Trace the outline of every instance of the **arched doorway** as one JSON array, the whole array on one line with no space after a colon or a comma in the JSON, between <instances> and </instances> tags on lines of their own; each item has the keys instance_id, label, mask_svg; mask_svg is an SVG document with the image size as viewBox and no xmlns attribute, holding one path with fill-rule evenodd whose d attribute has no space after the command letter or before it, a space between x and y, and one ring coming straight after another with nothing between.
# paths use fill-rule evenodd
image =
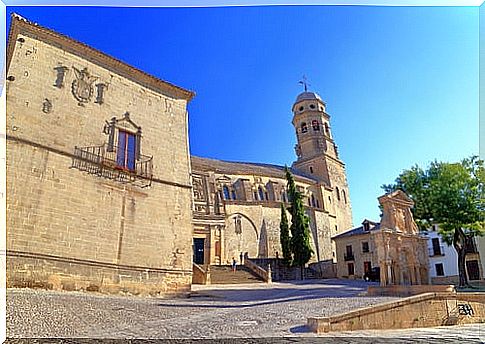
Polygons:
<instances>
[{"instance_id":1,"label":"arched doorway","mask_svg":"<svg viewBox=\"0 0 485 344\"><path fill-rule=\"evenodd\" d=\"M240 254L247 252L249 257L258 257L259 234L256 226L250 217L242 213L233 213L226 216L225 235L225 255L224 259L226 263L231 261L233 257L237 260L239 260Z\"/></svg>"}]
</instances>

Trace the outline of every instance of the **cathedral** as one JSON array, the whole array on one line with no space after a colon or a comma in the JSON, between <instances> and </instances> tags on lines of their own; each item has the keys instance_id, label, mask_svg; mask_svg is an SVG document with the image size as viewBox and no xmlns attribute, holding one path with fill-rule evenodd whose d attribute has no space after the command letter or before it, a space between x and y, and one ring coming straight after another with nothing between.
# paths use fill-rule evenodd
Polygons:
<instances>
[{"instance_id":1,"label":"cathedral","mask_svg":"<svg viewBox=\"0 0 485 344\"><path fill-rule=\"evenodd\" d=\"M194 201L193 217L194 231L194 262L200 264L227 264L234 257L247 252L249 257L267 258L276 256L280 251L279 226L281 214L280 203L288 203L284 166L280 166L261 163L229 162L191 156L192 177ZM349 192L344 164L339 158L337 148L331 134L330 117L326 110L326 105L319 95L313 92L305 91L297 96L292 108L293 116L292 123L295 129L297 143L295 147L297 159L292 165L291 171L295 178L296 184L305 201L306 212L310 219L311 238L314 254L312 261L335 259L335 251L330 237L352 227L352 219Z\"/></svg>"},{"instance_id":2,"label":"cathedral","mask_svg":"<svg viewBox=\"0 0 485 344\"><path fill-rule=\"evenodd\" d=\"M35 287L60 290L80 290L147 295L185 294L190 292L194 266L224 265L243 254L251 258L275 258L281 251L279 240L280 204L288 204L284 167L270 164L213 160L189 155L187 104L195 97L193 92L159 79L84 44L13 14L8 38L6 91L7 97L7 287ZM310 219L311 239L314 253L312 262L335 260L335 247L330 238L352 227L351 203L344 164L339 157L325 103L318 94L306 90L297 96L292 109L296 140L296 159L291 168L297 187L304 197L306 212Z\"/></svg>"}]
</instances>

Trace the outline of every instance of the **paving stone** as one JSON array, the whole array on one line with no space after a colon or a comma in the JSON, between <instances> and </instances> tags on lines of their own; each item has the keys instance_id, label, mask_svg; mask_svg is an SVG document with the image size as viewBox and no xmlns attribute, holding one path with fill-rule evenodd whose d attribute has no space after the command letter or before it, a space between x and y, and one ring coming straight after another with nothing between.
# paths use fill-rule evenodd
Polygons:
<instances>
[{"instance_id":1,"label":"paving stone","mask_svg":"<svg viewBox=\"0 0 485 344\"><path fill-rule=\"evenodd\" d=\"M454 343L460 337L468 343L481 343L485 338L485 324L417 329L333 332L319 335L309 332L305 325L308 317L333 315L359 308L396 299L389 297L364 297L359 295L367 285L358 281L324 280L319 281L249 285L237 285L201 286L195 287L195 297L184 299L171 299L112 296L93 293L65 292L25 289L8 289L7 294L7 335L11 340L21 338L69 338L77 343L88 338L99 340L103 338L120 339L192 339L196 338L211 339L238 338L229 340L229 344L248 343L317 343L324 339L331 339L331 343Z\"/></svg>"}]
</instances>

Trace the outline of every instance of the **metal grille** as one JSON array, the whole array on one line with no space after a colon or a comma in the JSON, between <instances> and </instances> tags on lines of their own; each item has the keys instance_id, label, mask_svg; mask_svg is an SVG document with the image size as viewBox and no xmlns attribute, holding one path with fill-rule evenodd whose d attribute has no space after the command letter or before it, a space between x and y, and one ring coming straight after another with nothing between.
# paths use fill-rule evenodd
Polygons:
<instances>
[{"instance_id":1,"label":"metal grille","mask_svg":"<svg viewBox=\"0 0 485 344\"><path fill-rule=\"evenodd\" d=\"M153 178L152 170L153 166L153 157L139 154L134 166L131 170L117 164L117 155L118 149L115 145L109 149L107 143L100 146L75 147L72 167L91 174L125 183L132 183L144 187L150 186Z\"/></svg>"}]
</instances>

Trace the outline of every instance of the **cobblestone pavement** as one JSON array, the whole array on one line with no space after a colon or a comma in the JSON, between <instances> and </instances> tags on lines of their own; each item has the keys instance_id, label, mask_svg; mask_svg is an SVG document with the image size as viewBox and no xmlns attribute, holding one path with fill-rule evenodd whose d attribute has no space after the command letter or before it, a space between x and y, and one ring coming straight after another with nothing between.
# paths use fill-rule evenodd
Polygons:
<instances>
[{"instance_id":1,"label":"cobblestone pavement","mask_svg":"<svg viewBox=\"0 0 485 344\"><path fill-rule=\"evenodd\" d=\"M364 282L356 281L325 280L308 282L243 285L193 286L193 297L186 299L145 298L126 296L112 296L90 293L64 292L24 289L8 289L7 294L7 338L43 338L47 337L80 338L149 338L241 338L242 342L231 340L231 344L252 342L289 343L296 340L311 343L332 338L332 343L357 343L366 342L401 343L411 343L419 339L426 343L453 342L459 338L481 344L480 337L485 338L485 325L476 324L472 325L422 329L340 332L321 335L311 334L305 326L308 317L334 315L354 309L395 299L388 297L363 297L358 295L369 285Z\"/></svg>"}]
</instances>

